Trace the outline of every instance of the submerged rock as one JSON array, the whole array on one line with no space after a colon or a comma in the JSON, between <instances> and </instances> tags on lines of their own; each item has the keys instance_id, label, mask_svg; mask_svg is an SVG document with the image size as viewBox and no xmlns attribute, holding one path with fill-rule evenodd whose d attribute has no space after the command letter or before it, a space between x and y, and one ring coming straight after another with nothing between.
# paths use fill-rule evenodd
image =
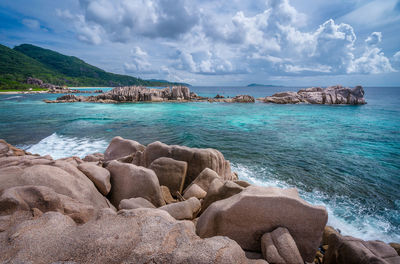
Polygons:
<instances>
[{"instance_id":1,"label":"submerged rock","mask_svg":"<svg viewBox=\"0 0 400 264\"><path fill-rule=\"evenodd\" d=\"M316 87L304 89L302 89L297 92L283 92L274 94L274 95L265 97L263 101L267 103L286 104L308 103L311 104L343 104L356 105L365 104L364 93L362 86L357 86L352 89L343 87L339 85L325 88Z\"/></svg>"}]
</instances>

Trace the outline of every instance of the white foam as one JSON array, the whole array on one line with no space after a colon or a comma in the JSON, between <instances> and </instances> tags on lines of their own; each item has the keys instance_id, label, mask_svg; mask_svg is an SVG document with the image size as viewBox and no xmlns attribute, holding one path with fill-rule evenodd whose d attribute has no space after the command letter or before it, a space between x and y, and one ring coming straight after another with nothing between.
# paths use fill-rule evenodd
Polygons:
<instances>
[{"instance_id":1,"label":"white foam","mask_svg":"<svg viewBox=\"0 0 400 264\"><path fill-rule=\"evenodd\" d=\"M12 96L10 97L5 98L2 100L10 100L24 97L22 96Z\"/></svg>"},{"instance_id":2,"label":"white foam","mask_svg":"<svg viewBox=\"0 0 400 264\"><path fill-rule=\"evenodd\" d=\"M97 152L104 152L109 143L104 140L96 140L87 138L69 137L53 133L53 134L43 139L36 144L33 145L26 149L26 151L37 154L44 155L51 155L55 159L63 158L73 156L77 156L82 158L89 154Z\"/></svg>"},{"instance_id":3,"label":"white foam","mask_svg":"<svg viewBox=\"0 0 400 264\"><path fill-rule=\"evenodd\" d=\"M357 214L357 208L362 208L362 206L352 201L348 201L349 198L337 196L333 197L329 197L325 194L315 190L310 193L298 188L300 196L308 202L315 205L321 205L325 206L328 212L328 224L340 230L343 235L349 235L366 240L381 240L387 242L400 241L400 236L399 232L394 233L390 231L391 225L387 220L382 217L362 214ZM265 169L255 170L240 164L231 164L232 170L238 173L240 179L247 181L252 184L260 186L287 188L295 187L297 186L292 186L282 181L277 180L272 177L272 172ZM355 218L350 222L345 220L336 213L337 210L344 210Z\"/></svg>"}]
</instances>

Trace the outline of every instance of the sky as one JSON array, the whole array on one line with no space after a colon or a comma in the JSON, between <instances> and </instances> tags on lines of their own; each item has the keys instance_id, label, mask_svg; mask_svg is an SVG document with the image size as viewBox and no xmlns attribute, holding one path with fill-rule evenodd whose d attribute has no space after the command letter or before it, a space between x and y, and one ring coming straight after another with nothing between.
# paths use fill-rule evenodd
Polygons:
<instances>
[{"instance_id":1,"label":"sky","mask_svg":"<svg viewBox=\"0 0 400 264\"><path fill-rule=\"evenodd\" d=\"M148 79L163 79L199 85L245 85L252 83L298 86L323 86L339 84L351 86L360 84L366 86L400 86L400 0L256 0L250 1L170 0L0 0L0 44L12 47L24 43L29 43L80 58L91 64L108 71Z\"/></svg>"}]
</instances>

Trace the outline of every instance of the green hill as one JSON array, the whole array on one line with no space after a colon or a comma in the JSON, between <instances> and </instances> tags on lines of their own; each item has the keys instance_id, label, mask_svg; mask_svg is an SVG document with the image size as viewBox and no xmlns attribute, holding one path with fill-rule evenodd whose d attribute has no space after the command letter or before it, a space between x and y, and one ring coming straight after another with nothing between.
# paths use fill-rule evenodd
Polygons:
<instances>
[{"instance_id":1,"label":"green hill","mask_svg":"<svg viewBox=\"0 0 400 264\"><path fill-rule=\"evenodd\" d=\"M57 85L63 85L79 87L80 86L115 86L134 85L157 86L164 86L179 83L174 83L144 80L130 76L110 73L89 64L78 58L71 56L67 56L51 50L42 48L28 44L23 44L12 49L0 44L0 89L24 89L29 87L24 83L28 77L32 77L40 79L45 82Z\"/></svg>"}]
</instances>

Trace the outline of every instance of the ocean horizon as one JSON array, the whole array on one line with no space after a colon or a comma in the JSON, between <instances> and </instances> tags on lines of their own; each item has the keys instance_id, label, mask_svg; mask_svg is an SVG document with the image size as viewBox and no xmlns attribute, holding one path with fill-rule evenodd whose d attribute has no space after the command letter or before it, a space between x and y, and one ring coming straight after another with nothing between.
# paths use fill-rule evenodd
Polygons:
<instances>
[{"instance_id":1,"label":"ocean horizon","mask_svg":"<svg viewBox=\"0 0 400 264\"><path fill-rule=\"evenodd\" d=\"M175 103L128 103L114 104L78 103L46 104L41 100L58 98L61 94L36 94L0 95L0 138L30 152L42 155L50 154L54 159L72 156L83 156L96 152L104 152L112 137L119 136L146 144L156 141L192 147L219 149L231 163L232 170L238 173L239 178L258 185L297 188L302 198L313 204L326 206L329 215L328 224L341 230L342 234L355 236L366 240L379 239L388 242L400 240L400 125L400 87L364 87L367 104L358 106L340 105L280 105L257 102L253 104L240 104L197 102ZM231 97L240 94L248 94L258 98L284 91L297 91L300 87L191 86L191 90L202 96L214 96L218 94Z\"/></svg>"}]
</instances>

